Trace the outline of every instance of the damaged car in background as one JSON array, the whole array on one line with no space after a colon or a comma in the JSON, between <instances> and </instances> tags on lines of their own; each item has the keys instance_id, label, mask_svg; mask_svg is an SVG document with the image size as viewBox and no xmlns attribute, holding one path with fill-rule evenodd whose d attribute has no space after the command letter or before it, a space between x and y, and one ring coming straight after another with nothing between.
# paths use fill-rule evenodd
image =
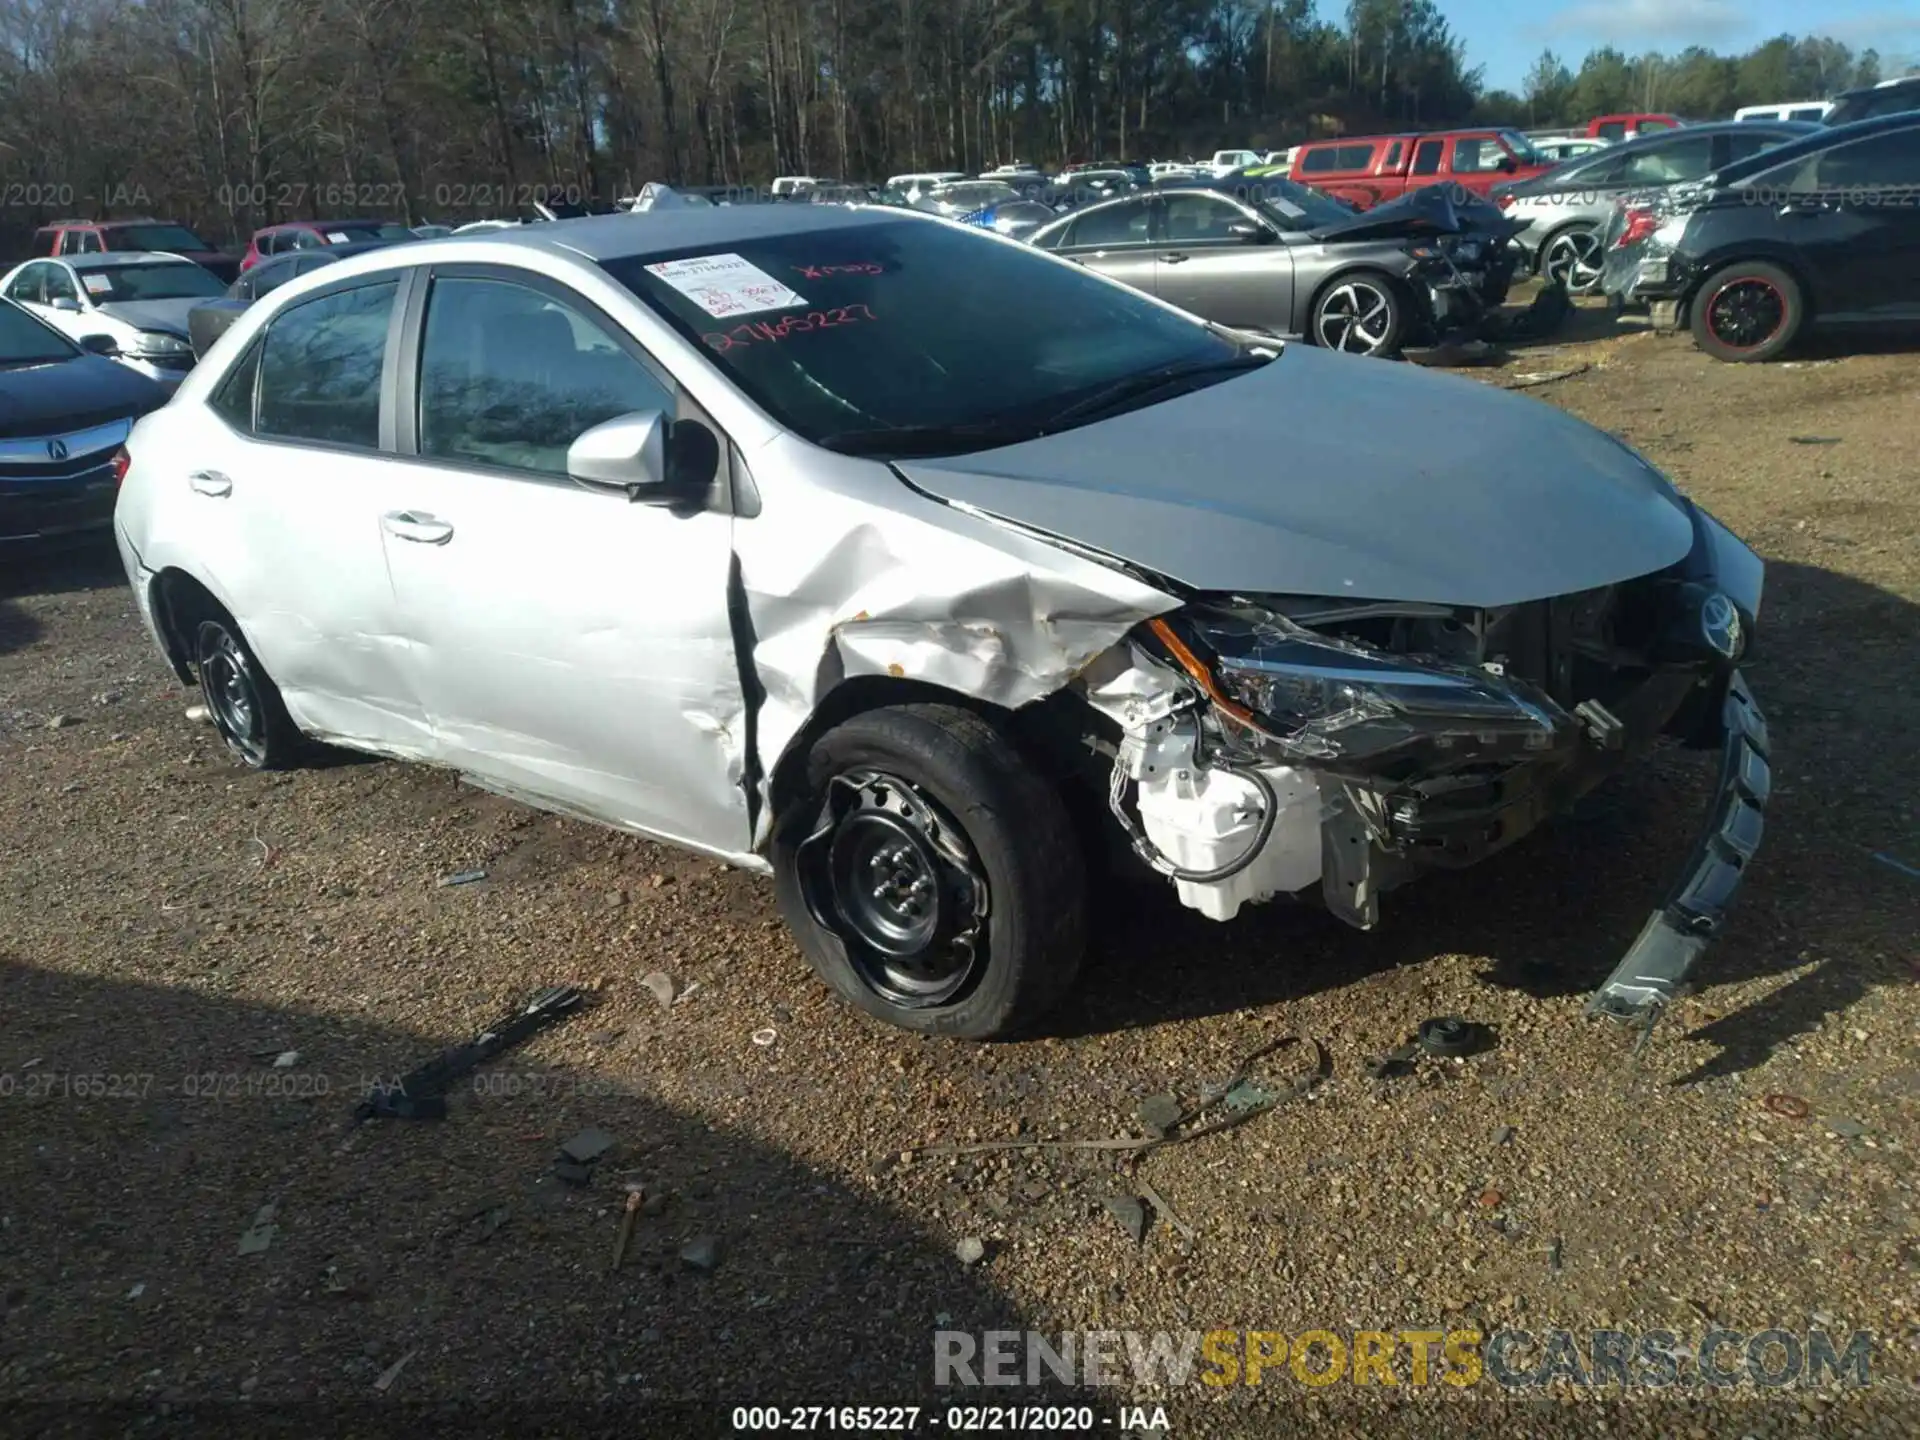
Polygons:
<instances>
[{"instance_id":1,"label":"damaged car in background","mask_svg":"<svg viewBox=\"0 0 1920 1440\"><path fill-rule=\"evenodd\" d=\"M242 314L166 407L131 435L115 531L139 607L162 651L247 767L295 765L313 740L449 767L492 791L769 872L798 944L831 987L872 1014L917 1031L987 1039L1036 1022L1075 979L1086 944L1090 871L1131 854L1214 921L1289 896L1369 929L1394 886L1507 848L1664 737L1720 750L1723 764L1702 839L1592 1008L1646 1022L1682 987L1754 854L1769 789L1765 726L1739 671L1761 605L1761 562L1620 441L1530 398L1223 328L1029 245L900 209L766 206L564 222L357 256L286 284Z\"/></svg>"},{"instance_id":2,"label":"damaged car in background","mask_svg":"<svg viewBox=\"0 0 1920 1440\"><path fill-rule=\"evenodd\" d=\"M1179 183L1083 208L1034 232L1028 243L1117 279L1210 321L1281 336L1299 336L1326 348L1380 357L1464 328L1470 330L1504 301L1517 261L1507 242L1522 226L1507 221L1486 201L1433 185L1370 211L1359 212L1283 177Z\"/></svg>"}]
</instances>

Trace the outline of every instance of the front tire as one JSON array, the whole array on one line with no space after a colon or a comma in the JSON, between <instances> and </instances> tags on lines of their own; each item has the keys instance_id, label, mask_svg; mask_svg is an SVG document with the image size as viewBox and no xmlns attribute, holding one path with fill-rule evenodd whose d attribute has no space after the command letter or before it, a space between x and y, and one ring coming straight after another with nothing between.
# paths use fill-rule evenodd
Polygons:
<instances>
[{"instance_id":1,"label":"front tire","mask_svg":"<svg viewBox=\"0 0 1920 1440\"><path fill-rule=\"evenodd\" d=\"M1336 276L1315 299L1309 324L1312 341L1325 348L1363 356L1390 356L1399 349L1407 310L1397 285L1383 272L1362 270Z\"/></svg>"},{"instance_id":2,"label":"front tire","mask_svg":"<svg viewBox=\"0 0 1920 1440\"><path fill-rule=\"evenodd\" d=\"M228 750L245 767L256 770L288 769L299 759L304 743L286 710L279 692L232 619L223 614L203 620L197 630L195 648L196 669L205 705Z\"/></svg>"},{"instance_id":3,"label":"front tire","mask_svg":"<svg viewBox=\"0 0 1920 1440\"><path fill-rule=\"evenodd\" d=\"M1805 320L1805 302L1798 282L1782 268L1759 261L1722 266L1702 284L1691 303L1689 321L1697 346L1719 360L1737 363L1755 363L1775 359L1793 343Z\"/></svg>"},{"instance_id":4,"label":"front tire","mask_svg":"<svg viewBox=\"0 0 1920 1440\"><path fill-rule=\"evenodd\" d=\"M1032 1025L1068 990L1079 968L1086 927L1084 860L1067 810L1058 792L1032 769L1002 732L981 715L953 705L913 704L866 711L824 734L809 751L801 785L777 822L772 854L780 909L814 969L839 994L881 1020L912 1031L981 1040L1003 1037Z\"/></svg>"}]
</instances>

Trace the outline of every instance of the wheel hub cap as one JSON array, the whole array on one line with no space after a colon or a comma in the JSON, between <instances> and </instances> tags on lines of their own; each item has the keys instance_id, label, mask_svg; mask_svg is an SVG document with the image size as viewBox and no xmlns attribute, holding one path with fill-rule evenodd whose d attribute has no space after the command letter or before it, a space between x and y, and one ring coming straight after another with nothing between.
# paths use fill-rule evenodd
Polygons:
<instances>
[{"instance_id":1,"label":"wheel hub cap","mask_svg":"<svg viewBox=\"0 0 1920 1440\"><path fill-rule=\"evenodd\" d=\"M1350 281L1334 289L1323 304L1318 337L1324 347L1353 353L1372 354L1386 342L1391 316L1389 299L1371 285Z\"/></svg>"}]
</instances>

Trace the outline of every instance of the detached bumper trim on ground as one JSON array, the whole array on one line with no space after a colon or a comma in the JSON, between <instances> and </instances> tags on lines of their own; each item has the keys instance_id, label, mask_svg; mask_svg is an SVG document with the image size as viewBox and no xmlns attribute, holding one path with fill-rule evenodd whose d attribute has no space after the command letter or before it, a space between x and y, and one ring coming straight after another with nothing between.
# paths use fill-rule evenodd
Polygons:
<instances>
[{"instance_id":1,"label":"detached bumper trim on ground","mask_svg":"<svg viewBox=\"0 0 1920 1440\"><path fill-rule=\"evenodd\" d=\"M1731 679L1724 711L1727 740L1709 828L1696 846L1682 878L1669 900L1649 918L1633 945L1590 1002L1587 1013L1628 1021L1646 1021L1676 997L1711 939L1718 933L1748 865L1758 849L1771 788L1766 721L1738 672Z\"/></svg>"}]
</instances>

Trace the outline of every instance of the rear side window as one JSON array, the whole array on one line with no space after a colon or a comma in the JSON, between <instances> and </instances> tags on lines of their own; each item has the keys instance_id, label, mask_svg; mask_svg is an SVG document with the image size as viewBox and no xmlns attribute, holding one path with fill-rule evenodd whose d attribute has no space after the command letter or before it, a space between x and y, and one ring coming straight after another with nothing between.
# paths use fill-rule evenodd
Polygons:
<instances>
[{"instance_id":1,"label":"rear side window","mask_svg":"<svg viewBox=\"0 0 1920 1440\"><path fill-rule=\"evenodd\" d=\"M32 246L32 254L48 257L53 254L59 237L59 232L50 228L44 228L36 232Z\"/></svg>"},{"instance_id":2,"label":"rear side window","mask_svg":"<svg viewBox=\"0 0 1920 1440\"><path fill-rule=\"evenodd\" d=\"M1610 141L1616 142L1624 138L1626 131L1625 121L1608 121L1598 126L1596 133L1598 137Z\"/></svg>"},{"instance_id":3,"label":"rear side window","mask_svg":"<svg viewBox=\"0 0 1920 1440\"><path fill-rule=\"evenodd\" d=\"M1439 174L1444 142L1438 139L1422 140L1416 147L1411 169L1411 173L1418 176Z\"/></svg>"},{"instance_id":4,"label":"rear side window","mask_svg":"<svg viewBox=\"0 0 1920 1440\"><path fill-rule=\"evenodd\" d=\"M319 297L290 307L270 323L260 360L258 432L264 436L372 449L378 447L380 396L384 354L397 281L385 281Z\"/></svg>"},{"instance_id":5,"label":"rear side window","mask_svg":"<svg viewBox=\"0 0 1920 1440\"><path fill-rule=\"evenodd\" d=\"M1638 126L1638 133L1646 134L1669 130L1675 128L1665 120L1654 118L1650 118L1641 120Z\"/></svg>"},{"instance_id":6,"label":"rear side window","mask_svg":"<svg viewBox=\"0 0 1920 1440\"><path fill-rule=\"evenodd\" d=\"M1300 172L1310 174L1366 171L1370 169L1374 151L1372 143L1358 143L1320 146L1308 150L1300 158Z\"/></svg>"},{"instance_id":7,"label":"rear side window","mask_svg":"<svg viewBox=\"0 0 1920 1440\"><path fill-rule=\"evenodd\" d=\"M254 429L254 405L256 381L259 373L262 344L256 340L223 380L210 399L210 406L234 427L244 432Z\"/></svg>"},{"instance_id":8,"label":"rear side window","mask_svg":"<svg viewBox=\"0 0 1920 1440\"><path fill-rule=\"evenodd\" d=\"M1086 212L1075 221L1069 242L1073 247L1143 244L1149 240L1148 204L1144 201L1135 201Z\"/></svg>"},{"instance_id":9,"label":"rear side window","mask_svg":"<svg viewBox=\"0 0 1920 1440\"><path fill-rule=\"evenodd\" d=\"M1665 185L1700 179L1713 168L1713 140L1709 137L1694 136L1666 141L1628 157L1622 172L1623 181L1631 185Z\"/></svg>"}]
</instances>

